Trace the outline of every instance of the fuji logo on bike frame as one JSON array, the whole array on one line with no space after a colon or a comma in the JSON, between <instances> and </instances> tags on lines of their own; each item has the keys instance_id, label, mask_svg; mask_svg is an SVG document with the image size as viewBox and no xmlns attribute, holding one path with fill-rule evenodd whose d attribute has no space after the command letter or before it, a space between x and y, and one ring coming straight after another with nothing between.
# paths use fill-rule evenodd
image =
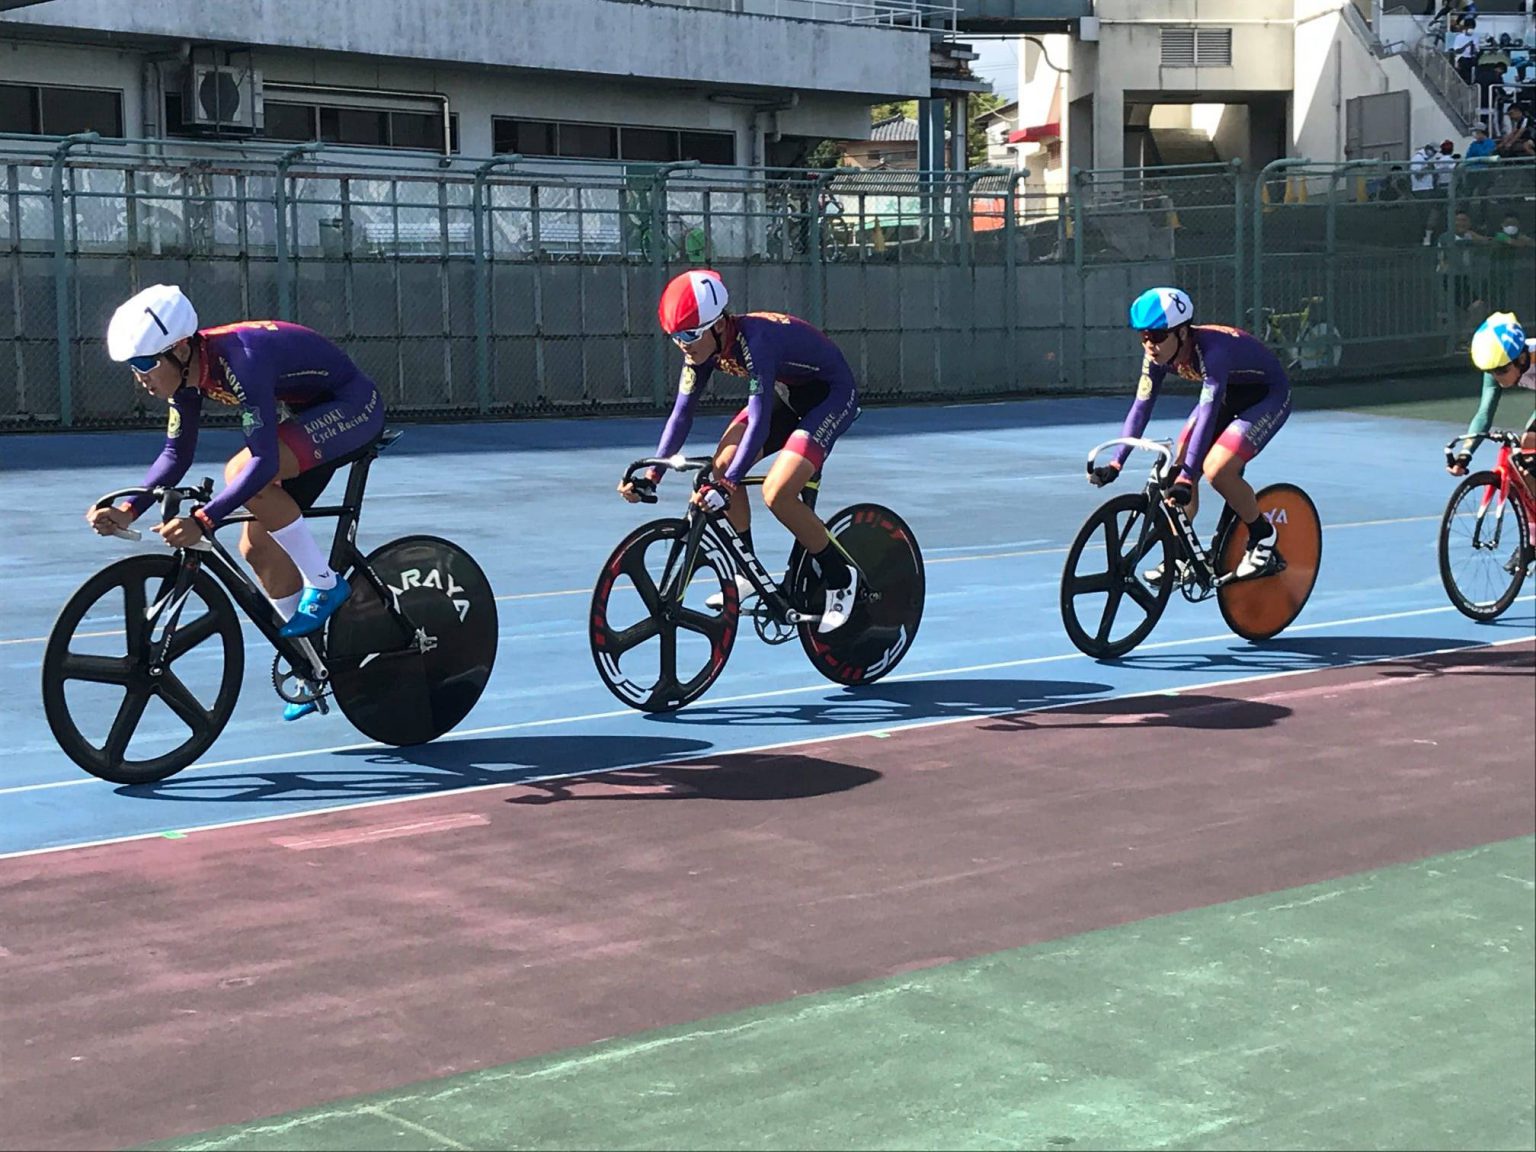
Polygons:
<instances>
[{"instance_id":1,"label":"fuji logo on bike frame","mask_svg":"<svg viewBox=\"0 0 1536 1152\"><path fill-rule=\"evenodd\" d=\"M450 598L462 624L466 619L471 607L470 601L459 595L466 590L456 583L450 574L445 576L440 569L432 568L423 577L421 569L411 568L400 572L398 588L393 584L386 585L397 600L405 591L416 588L431 588L442 592Z\"/></svg>"}]
</instances>

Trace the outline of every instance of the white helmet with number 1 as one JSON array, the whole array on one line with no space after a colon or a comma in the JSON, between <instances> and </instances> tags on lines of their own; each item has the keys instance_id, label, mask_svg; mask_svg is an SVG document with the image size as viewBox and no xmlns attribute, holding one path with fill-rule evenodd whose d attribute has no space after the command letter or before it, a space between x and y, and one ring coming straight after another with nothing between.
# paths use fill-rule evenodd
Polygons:
<instances>
[{"instance_id":1,"label":"white helmet with number 1","mask_svg":"<svg viewBox=\"0 0 1536 1152\"><path fill-rule=\"evenodd\" d=\"M113 362L124 362L134 357L155 356L194 334L198 328L198 316L193 306L178 286L156 284L141 290L116 310L108 326L106 347Z\"/></svg>"}]
</instances>

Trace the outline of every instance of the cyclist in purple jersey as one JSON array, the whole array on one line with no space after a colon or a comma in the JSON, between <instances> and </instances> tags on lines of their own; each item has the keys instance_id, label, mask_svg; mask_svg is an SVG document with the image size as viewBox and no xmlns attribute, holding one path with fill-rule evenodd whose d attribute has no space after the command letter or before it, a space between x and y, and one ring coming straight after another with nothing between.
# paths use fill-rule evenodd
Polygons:
<instances>
[{"instance_id":1,"label":"cyclist in purple jersey","mask_svg":"<svg viewBox=\"0 0 1536 1152\"><path fill-rule=\"evenodd\" d=\"M1188 295L1175 288L1152 288L1131 305L1131 326L1139 332L1145 355L1136 397L1123 425L1122 436L1139 438L1147 425L1163 383L1170 371L1202 385L1200 396L1175 445L1172 463L1176 475L1168 499L1187 505L1191 521L1198 508L1196 485L1202 474L1248 528L1248 547L1235 572L1240 577L1260 575L1273 564L1274 530L1261 513L1254 490L1242 475L1245 465L1264 448L1287 419L1291 408L1290 383L1279 360L1269 348L1246 331L1219 325L1193 325L1193 307ZM1090 478L1097 486L1114 481L1132 448L1123 445L1110 463L1095 468ZM1144 574L1149 581L1159 583L1164 575L1161 564Z\"/></svg>"},{"instance_id":2,"label":"cyclist in purple jersey","mask_svg":"<svg viewBox=\"0 0 1536 1152\"><path fill-rule=\"evenodd\" d=\"M800 319L780 313L730 314L725 284L713 270L694 270L677 275L667 286L657 312L662 328L682 349L685 359L675 406L661 436L656 456L670 456L681 449L691 428L700 395L716 369L748 380L748 401L719 439L712 478L692 500L711 511L722 510L751 552L750 509L740 480L765 455L781 453L762 483L765 504L814 559L826 587L826 607L817 631L830 632L846 623L856 598L857 575L812 509L799 498L804 486L820 473L833 444L858 415L857 386L842 351L818 329ZM634 485L621 485L620 492L630 502L641 498ZM745 576L736 576L743 597L755 591ZM652 489L662 474L654 471L648 478Z\"/></svg>"},{"instance_id":3,"label":"cyclist in purple jersey","mask_svg":"<svg viewBox=\"0 0 1536 1152\"><path fill-rule=\"evenodd\" d=\"M338 347L307 327L275 321L248 321L199 330L195 309L177 287L157 284L137 294L117 310L108 329L108 352L115 361L128 363L142 389L170 405L166 442L145 477L144 487L178 484L193 462L203 404L207 401L239 408L245 444L225 465L226 487L204 507L154 529L173 547L191 546L241 505L256 519L243 525L240 549L285 621L282 633L295 637L316 632L351 593L345 578L331 570L301 512L314 504L341 460L371 444L383 432L384 406L375 386ZM93 528L104 534L130 524L151 502L141 499L87 514ZM289 705L290 720L314 710L314 705Z\"/></svg>"}]
</instances>

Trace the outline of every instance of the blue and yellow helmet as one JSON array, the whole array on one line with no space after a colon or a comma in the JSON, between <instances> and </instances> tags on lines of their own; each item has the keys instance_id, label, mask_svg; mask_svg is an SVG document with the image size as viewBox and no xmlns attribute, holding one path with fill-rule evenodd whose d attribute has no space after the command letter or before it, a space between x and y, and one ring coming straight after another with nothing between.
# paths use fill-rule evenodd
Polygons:
<instances>
[{"instance_id":1,"label":"blue and yellow helmet","mask_svg":"<svg viewBox=\"0 0 1536 1152\"><path fill-rule=\"evenodd\" d=\"M1194 317L1192 303L1189 296L1181 290L1173 287L1156 287L1143 292L1131 305L1129 316L1131 328L1136 331L1167 330L1192 321Z\"/></svg>"},{"instance_id":2,"label":"blue and yellow helmet","mask_svg":"<svg viewBox=\"0 0 1536 1152\"><path fill-rule=\"evenodd\" d=\"M1526 348L1525 335L1515 315L1509 311L1491 314L1473 334L1470 344L1471 358L1476 367L1485 372L1490 372L1503 367L1518 358Z\"/></svg>"}]
</instances>

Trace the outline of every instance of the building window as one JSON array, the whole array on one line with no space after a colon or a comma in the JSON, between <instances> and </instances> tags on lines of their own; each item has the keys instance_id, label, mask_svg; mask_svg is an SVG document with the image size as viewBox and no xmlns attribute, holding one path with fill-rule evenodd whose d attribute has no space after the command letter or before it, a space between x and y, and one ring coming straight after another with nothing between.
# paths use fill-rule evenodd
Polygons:
<instances>
[{"instance_id":1,"label":"building window","mask_svg":"<svg viewBox=\"0 0 1536 1152\"><path fill-rule=\"evenodd\" d=\"M557 137L558 155L571 158L618 159L617 129L609 126L590 124L560 123L557 127Z\"/></svg>"},{"instance_id":2,"label":"building window","mask_svg":"<svg viewBox=\"0 0 1536 1152\"><path fill-rule=\"evenodd\" d=\"M300 142L311 141L318 138L317 108L308 105L269 101L264 102L265 137L274 140ZM180 97L172 93L167 99L175 98L179 109ZM167 119L168 124L172 122L169 113Z\"/></svg>"},{"instance_id":3,"label":"building window","mask_svg":"<svg viewBox=\"0 0 1536 1152\"><path fill-rule=\"evenodd\" d=\"M122 95L119 90L33 85L0 84L0 131L17 133L61 136L79 132L94 131L108 138L121 138L123 134L122 111Z\"/></svg>"},{"instance_id":4,"label":"building window","mask_svg":"<svg viewBox=\"0 0 1536 1152\"><path fill-rule=\"evenodd\" d=\"M264 138L275 141L296 142L322 141L332 143L442 152L442 118L440 112L414 112L267 100L264 104ZM197 129L183 121L181 93L172 90L165 95L165 131L168 136L197 136ZM449 119L450 150L459 151L459 116L452 112Z\"/></svg>"},{"instance_id":5,"label":"building window","mask_svg":"<svg viewBox=\"0 0 1536 1152\"><path fill-rule=\"evenodd\" d=\"M679 141L677 132L665 129L622 127L620 131L620 142L622 158L626 160L645 161L663 163L679 160Z\"/></svg>"},{"instance_id":6,"label":"building window","mask_svg":"<svg viewBox=\"0 0 1536 1152\"><path fill-rule=\"evenodd\" d=\"M684 160L696 160L703 164L732 165L735 161L735 137L732 133L682 131L680 135L680 158Z\"/></svg>"},{"instance_id":7,"label":"building window","mask_svg":"<svg viewBox=\"0 0 1536 1152\"><path fill-rule=\"evenodd\" d=\"M497 117L493 119L493 148L496 153L594 159L618 159L637 162L662 163L680 160L696 160L703 164L728 165L735 163L735 136L727 132L703 132L663 128L538 121Z\"/></svg>"}]
</instances>

